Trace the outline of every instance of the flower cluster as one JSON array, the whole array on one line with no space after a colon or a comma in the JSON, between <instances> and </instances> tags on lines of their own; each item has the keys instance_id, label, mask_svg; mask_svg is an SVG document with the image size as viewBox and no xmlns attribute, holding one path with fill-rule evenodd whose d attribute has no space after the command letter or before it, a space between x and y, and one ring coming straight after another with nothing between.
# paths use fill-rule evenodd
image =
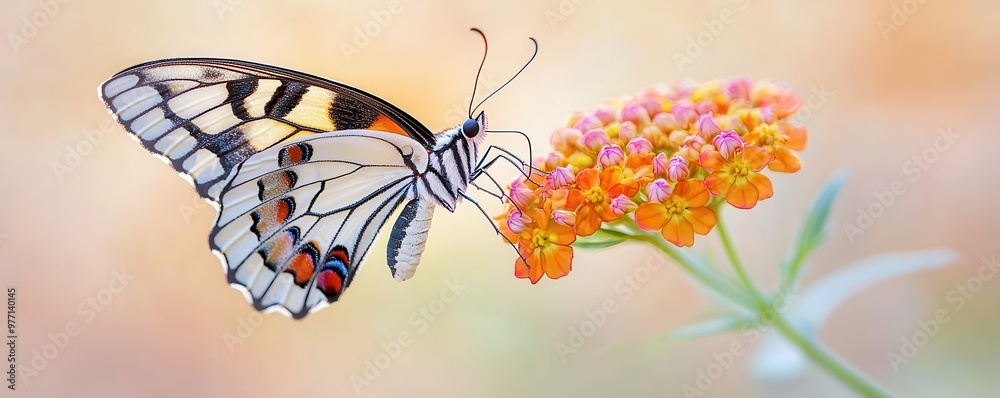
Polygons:
<instances>
[{"instance_id":1,"label":"flower cluster","mask_svg":"<svg viewBox=\"0 0 1000 398\"><path fill-rule=\"evenodd\" d=\"M554 151L532 163L547 173L519 179L511 183L507 208L497 219L506 238L517 245L520 257L515 263L515 276L537 282L543 274L555 280L571 271L573 252L571 246L578 237L588 237L607 225L632 222L645 231L659 231L663 239L681 247L693 246L696 234L705 235L717 224L715 206L723 201L738 209L749 209L773 195L772 184L764 171L794 173L802 167L796 152L806 149L806 129L792 124L789 118L801 107L801 100L791 88L772 82L737 79L652 87L634 96L614 101L587 113L576 114L550 137Z\"/></svg>"}]
</instances>

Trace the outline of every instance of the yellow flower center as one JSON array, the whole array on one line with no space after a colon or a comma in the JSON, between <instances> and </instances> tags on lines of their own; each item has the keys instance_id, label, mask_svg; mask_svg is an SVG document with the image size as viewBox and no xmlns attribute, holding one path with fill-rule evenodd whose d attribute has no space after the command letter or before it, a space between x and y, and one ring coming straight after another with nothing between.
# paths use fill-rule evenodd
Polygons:
<instances>
[{"instance_id":1,"label":"yellow flower center","mask_svg":"<svg viewBox=\"0 0 1000 398\"><path fill-rule=\"evenodd\" d=\"M687 202L683 198L679 198L675 197L667 201L664 205L669 219L675 216L682 216L685 211L687 210L688 206Z\"/></svg>"},{"instance_id":2,"label":"yellow flower center","mask_svg":"<svg viewBox=\"0 0 1000 398\"><path fill-rule=\"evenodd\" d=\"M743 160L736 156L732 161L726 164L723 169L724 172L738 178L746 177L752 173L751 168Z\"/></svg>"},{"instance_id":3,"label":"yellow flower center","mask_svg":"<svg viewBox=\"0 0 1000 398\"><path fill-rule=\"evenodd\" d=\"M599 186L594 186L584 192L584 195L587 201L591 203L600 203L604 201L605 197L605 193L603 189Z\"/></svg>"},{"instance_id":4,"label":"yellow flower center","mask_svg":"<svg viewBox=\"0 0 1000 398\"><path fill-rule=\"evenodd\" d=\"M754 129L757 136L756 143L757 144L766 148L769 150L782 145L787 141L788 137L781 132L780 128L773 124L761 124Z\"/></svg>"},{"instance_id":5,"label":"yellow flower center","mask_svg":"<svg viewBox=\"0 0 1000 398\"><path fill-rule=\"evenodd\" d=\"M547 231L536 228L532 232L532 242L537 248L544 249L550 245L554 240L553 234Z\"/></svg>"}]
</instances>

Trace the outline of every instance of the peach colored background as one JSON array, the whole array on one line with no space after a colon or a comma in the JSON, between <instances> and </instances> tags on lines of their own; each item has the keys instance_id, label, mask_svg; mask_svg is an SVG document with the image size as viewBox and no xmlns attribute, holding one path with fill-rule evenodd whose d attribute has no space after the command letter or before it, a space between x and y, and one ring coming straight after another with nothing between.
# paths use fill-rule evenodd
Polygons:
<instances>
[{"instance_id":1,"label":"peach colored background","mask_svg":"<svg viewBox=\"0 0 1000 398\"><path fill-rule=\"evenodd\" d=\"M342 301L300 323L272 313L230 352L224 338L256 313L228 286L205 240L215 216L187 184L114 126L72 172L57 176L52 167L110 118L95 94L97 85L120 69L152 59L177 56L233 57L278 65L350 83L387 98L435 130L447 127L449 108L463 109L482 50L481 41L466 29L475 25L487 33L492 47L484 74L496 87L530 55L529 35L541 41L539 57L523 75L486 105L493 128L523 128L544 151L548 133L571 113L658 82L736 76L785 80L807 99L814 88L833 93L807 120L811 136L801 173L774 177L776 196L749 212L727 211L726 216L754 276L767 286L821 183L838 170L846 169L852 177L831 218L836 231L811 261L807 282L872 253L951 247L961 255L950 267L908 276L863 291L834 312L820 338L849 361L900 395L953 396L987 395L997 390L1000 278L990 281L958 312L947 300L948 291L974 275L981 259L998 253L996 155L996 97L1000 89L1000 3L984 0L926 1L885 39L878 28L904 1L801 2L792 0L625 2L589 0L579 5L553 27L545 15L559 11L560 1L460 2L402 0L402 10L350 61L340 51L386 2L243 0L219 16L216 1L120 2L94 0L65 3L16 53L7 40L0 47L0 259L0 281L18 287L19 364L25 368L55 333L74 323L80 330L36 376L18 382L20 396L353 396L352 380L403 330L414 334L412 343L360 393L367 396L555 396L679 396L732 340L750 344L738 333L690 341L654 340L665 331L703 318L717 307L672 264L659 271L564 364L552 348L606 299L620 300L614 284L643 265L652 255L643 247L623 246L600 252L579 252L570 276L533 285L512 276L513 255L471 205L437 215L420 272L406 284L393 282L384 266L384 235ZM706 391L706 396L842 396L848 393L821 372L811 371L795 383L769 384L754 380L747 369L753 352L743 355ZM939 309L949 310L951 319L910 362L894 372L886 357ZM898 179L908 188L865 234L851 241L840 228ZM672 58L726 8L736 16L692 64L679 71ZM408 317L437 298L446 281L456 279L469 288L420 334ZM904 162L930 147L942 127L961 136L916 182L903 172ZM35 0L14 0L0 5L0 33L21 32L24 20L43 10ZM135 278L90 320L78 307L107 288L113 271L122 269ZM714 237L702 240L693 250L720 254ZM495 136L493 142L517 148L517 140ZM491 212L500 207L482 195Z\"/></svg>"}]
</instances>

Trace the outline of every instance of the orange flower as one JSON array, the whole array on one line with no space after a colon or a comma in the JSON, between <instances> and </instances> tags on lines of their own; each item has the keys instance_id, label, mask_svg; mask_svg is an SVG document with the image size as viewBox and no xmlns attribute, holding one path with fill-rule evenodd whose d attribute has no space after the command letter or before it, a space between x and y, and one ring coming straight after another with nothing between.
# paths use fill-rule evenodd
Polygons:
<instances>
[{"instance_id":1,"label":"orange flower","mask_svg":"<svg viewBox=\"0 0 1000 398\"><path fill-rule=\"evenodd\" d=\"M666 198L661 202L650 202L639 206L634 215L636 223L643 230L660 230L664 239L680 247L691 247L694 243L695 233L704 235L711 231L717 221L714 211L707 207L710 197L709 193L704 182L695 180L685 180L677 183L670 196Z\"/></svg>"},{"instance_id":2,"label":"orange flower","mask_svg":"<svg viewBox=\"0 0 1000 398\"><path fill-rule=\"evenodd\" d=\"M591 168L581 171L577 176L577 185L582 194L583 202L577 213L576 226L576 233L582 236L589 236L598 230L603 222L609 222L617 219L621 216L611 210L611 200L621 194L625 187L620 184L624 178L621 174L613 172L614 168L609 168L603 173L596 169Z\"/></svg>"},{"instance_id":3,"label":"orange flower","mask_svg":"<svg viewBox=\"0 0 1000 398\"><path fill-rule=\"evenodd\" d=\"M765 150L757 146L747 145L739 152L735 153L728 159L716 150L711 150L701 153L701 166L712 173L704 178L709 190L713 195L724 196L729 204L739 209L749 209L755 206L759 200L770 198L774 194L769 178L760 172L773 158Z\"/></svg>"},{"instance_id":4,"label":"orange flower","mask_svg":"<svg viewBox=\"0 0 1000 398\"><path fill-rule=\"evenodd\" d=\"M518 243L518 250L521 256L528 261L527 265L519 257L515 262L515 277L520 278L528 278L533 285L540 280L543 274L551 279L557 279L568 274L572 270L573 249L569 246L577 239L573 228L554 222L550 217L551 212L537 209L530 211L534 228L528 228L520 233Z\"/></svg>"},{"instance_id":5,"label":"orange flower","mask_svg":"<svg viewBox=\"0 0 1000 398\"><path fill-rule=\"evenodd\" d=\"M801 167L801 161L792 151L804 151L806 144L806 128L790 126L780 126L776 124L759 124L745 139L748 144L763 147L775 160L768 164L768 170L791 173L797 172Z\"/></svg>"}]
</instances>

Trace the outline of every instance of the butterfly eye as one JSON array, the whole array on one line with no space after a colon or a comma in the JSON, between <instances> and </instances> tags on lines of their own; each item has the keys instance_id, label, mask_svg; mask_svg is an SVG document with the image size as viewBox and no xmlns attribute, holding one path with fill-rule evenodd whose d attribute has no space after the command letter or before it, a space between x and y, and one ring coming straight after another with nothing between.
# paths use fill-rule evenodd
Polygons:
<instances>
[{"instance_id":1,"label":"butterfly eye","mask_svg":"<svg viewBox=\"0 0 1000 398\"><path fill-rule=\"evenodd\" d=\"M479 124L476 120L472 119L467 119L462 126L462 131L465 136L469 138L475 137L479 132L480 128Z\"/></svg>"}]
</instances>

